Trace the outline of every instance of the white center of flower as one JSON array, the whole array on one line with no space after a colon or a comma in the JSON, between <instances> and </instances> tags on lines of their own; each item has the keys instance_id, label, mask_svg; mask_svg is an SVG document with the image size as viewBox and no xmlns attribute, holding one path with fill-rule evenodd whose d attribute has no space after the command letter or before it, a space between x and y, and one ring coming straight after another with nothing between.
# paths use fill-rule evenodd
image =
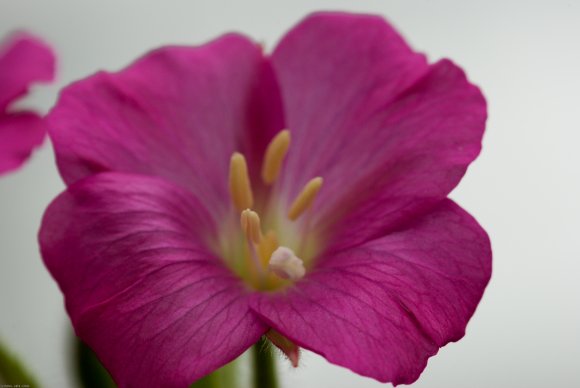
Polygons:
<instances>
[{"instance_id":1,"label":"white center of flower","mask_svg":"<svg viewBox=\"0 0 580 388\"><path fill-rule=\"evenodd\" d=\"M295 254L291 249L280 245L271 255L268 268L282 279L297 280L301 278L305 275L305 269L303 261L298 257Z\"/></svg>"}]
</instances>

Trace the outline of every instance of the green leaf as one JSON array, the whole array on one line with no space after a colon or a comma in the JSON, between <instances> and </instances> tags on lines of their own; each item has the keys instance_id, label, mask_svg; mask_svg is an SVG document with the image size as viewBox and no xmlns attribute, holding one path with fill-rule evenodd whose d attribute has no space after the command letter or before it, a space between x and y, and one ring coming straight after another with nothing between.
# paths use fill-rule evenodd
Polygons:
<instances>
[{"instance_id":1,"label":"green leaf","mask_svg":"<svg viewBox=\"0 0 580 388\"><path fill-rule=\"evenodd\" d=\"M76 337L74 338L76 374L78 379L82 387L87 388L115 388L117 387L107 370L102 365L92 350L85 344Z\"/></svg>"},{"instance_id":2,"label":"green leaf","mask_svg":"<svg viewBox=\"0 0 580 388\"><path fill-rule=\"evenodd\" d=\"M37 382L17 359L0 341L0 383L5 384L17 385L18 384L22 385L26 384L32 387L36 387L40 386Z\"/></svg>"},{"instance_id":3,"label":"green leaf","mask_svg":"<svg viewBox=\"0 0 580 388\"><path fill-rule=\"evenodd\" d=\"M237 359L192 384L189 388L237 388L239 383L238 379L238 368L237 361L240 359Z\"/></svg>"}]
</instances>

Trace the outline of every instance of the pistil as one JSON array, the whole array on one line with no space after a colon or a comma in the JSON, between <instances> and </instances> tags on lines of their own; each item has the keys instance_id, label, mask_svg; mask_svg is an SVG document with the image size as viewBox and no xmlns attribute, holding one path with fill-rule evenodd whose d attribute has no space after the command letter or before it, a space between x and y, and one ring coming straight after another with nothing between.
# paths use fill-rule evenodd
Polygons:
<instances>
[{"instance_id":1,"label":"pistil","mask_svg":"<svg viewBox=\"0 0 580 388\"><path fill-rule=\"evenodd\" d=\"M298 257L295 254L291 249L283 246L281 246L273 252L269 261L269 269L281 278L284 279L288 279L294 281L301 279L305 274L304 262Z\"/></svg>"}]
</instances>

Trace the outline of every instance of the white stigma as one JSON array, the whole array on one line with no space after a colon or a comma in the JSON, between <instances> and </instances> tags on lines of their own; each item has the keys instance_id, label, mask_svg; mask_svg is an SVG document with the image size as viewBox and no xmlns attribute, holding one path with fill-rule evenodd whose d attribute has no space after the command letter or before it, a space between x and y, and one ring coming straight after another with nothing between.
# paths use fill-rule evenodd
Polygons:
<instances>
[{"instance_id":1,"label":"white stigma","mask_svg":"<svg viewBox=\"0 0 580 388\"><path fill-rule=\"evenodd\" d=\"M269 269L278 276L284 279L295 280L302 278L305 274L305 269L303 260L296 256L292 250L284 246L280 246L273 252L269 261Z\"/></svg>"}]
</instances>

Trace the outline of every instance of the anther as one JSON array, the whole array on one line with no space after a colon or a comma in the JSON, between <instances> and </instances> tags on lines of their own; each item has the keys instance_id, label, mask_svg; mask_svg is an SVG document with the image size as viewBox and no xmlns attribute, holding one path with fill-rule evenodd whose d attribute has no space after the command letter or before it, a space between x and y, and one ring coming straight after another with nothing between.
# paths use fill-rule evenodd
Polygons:
<instances>
[{"instance_id":1,"label":"anther","mask_svg":"<svg viewBox=\"0 0 580 388\"><path fill-rule=\"evenodd\" d=\"M283 279L296 280L302 278L305 274L304 262L298 257L294 253L291 249L280 245L272 254L270 259L268 268L277 275Z\"/></svg>"},{"instance_id":2,"label":"anther","mask_svg":"<svg viewBox=\"0 0 580 388\"><path fill-rule=\"evenodd\" d=\"M288 218L293 221L297 219L301 215L311 206L315 199L323 183L323 178L317 177L310 180L305 186L297 197L292 204L288 213Z\"/></svg>"},{"instance_id":3,"label":"anther","mask_svg":"<svg viewBox=\"0 0 580 388\"><path fill-rule=\"evenodd\" d=\"M244 233L252 242L256 244L260 244L262 238L260 218L256 212L248 209L242 211L240 218L241 226Z\"/></svg>"},{"instance_id":4,"label":"anther","mask_svg":"<svg viewBox=\"0 0 580 388\"><path fill-rule=\"evenodd\" d=\"M284 159L287 153L290 143L290 134L289 130L283 130L276 135L269 144L266 150L262 167L261 175L263 180L267 185L271 185L276 180L278 176Z\"/></svg>"},{"instance_id":5,"label":"anther","mask_svg":"<svg viewBox=\"0 0 580 388\"><path fill-rule=\"evenodd\" d=\"M246 161L243 155L235 151L232 156L230 161L229 184L230 193L234 204L238 211L243 211L244 209L251 208L253 204L253 196Z\"/></svg>"}]
</instances>

